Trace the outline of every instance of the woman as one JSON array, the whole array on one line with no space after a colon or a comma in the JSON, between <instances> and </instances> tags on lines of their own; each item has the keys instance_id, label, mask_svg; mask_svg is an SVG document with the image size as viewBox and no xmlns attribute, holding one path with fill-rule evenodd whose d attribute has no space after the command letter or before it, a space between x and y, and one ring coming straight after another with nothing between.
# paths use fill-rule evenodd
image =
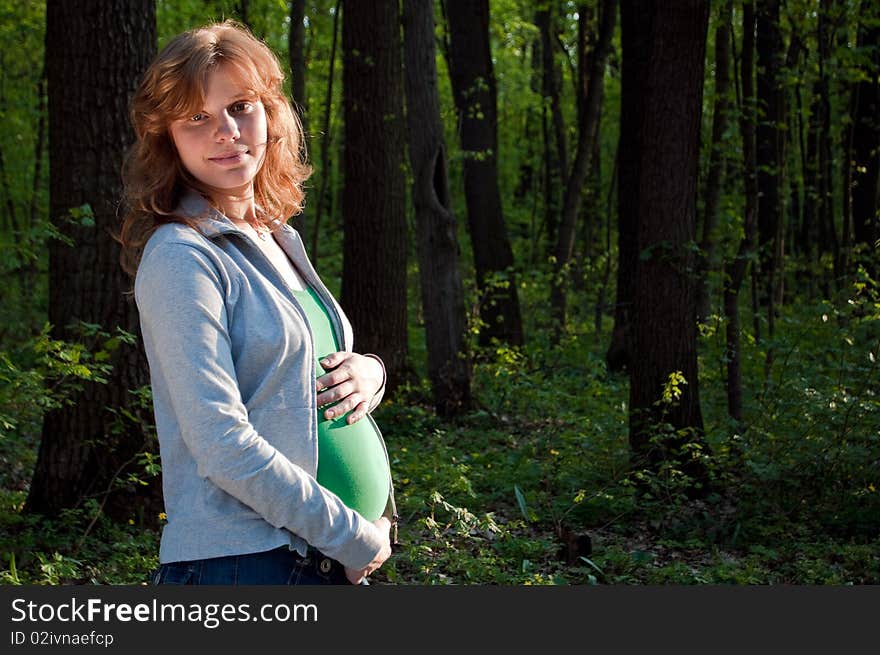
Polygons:
<instances>
[{"instance_id":1,"label":"woman","mask_svg":"<svg viewBox=\"0 0 880 655\"><path fill-rule=\"evenodd\" d=\"M301 129L282 90L283 75L274 54L240 25L227 21L184 33L171 40L147 70L132 102L131 116L137 139L124 171L129 209L120 232L124 267L135 276L135 294L149 366L162 464L166 516L154 584L360 584L390 556L389 528L396 517L387 454L380 434L369 414L384 392L384 366L377 356L352 353L352 327L310 263L297 233L285 221L303 207L303 183L310 171L304 160Z\"/></svg>"}]
</instances>

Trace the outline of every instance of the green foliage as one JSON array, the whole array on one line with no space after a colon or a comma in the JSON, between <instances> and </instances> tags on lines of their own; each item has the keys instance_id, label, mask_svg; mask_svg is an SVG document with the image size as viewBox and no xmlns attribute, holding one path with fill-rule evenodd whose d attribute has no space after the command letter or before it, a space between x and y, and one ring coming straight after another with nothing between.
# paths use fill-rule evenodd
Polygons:
<instances>
[{"instance_id":1,"label":"green foliage","mask_svg":"<svg viewBox=\"0 0 880 655\"><path fill-rule=\"evenodd\" d=\"M158 534L139 525L133 516L126 522L116 523L99 514L96 501L88 501L83 507L65 511L58 519L50 521L38 516L25 516L15 513L24 501L24 494L20 493L2 497L3 505L0 515L0 583L49 585L68 584L144 584L148 573L157 565L158 545Z\"/></svg>"}]
</instances>

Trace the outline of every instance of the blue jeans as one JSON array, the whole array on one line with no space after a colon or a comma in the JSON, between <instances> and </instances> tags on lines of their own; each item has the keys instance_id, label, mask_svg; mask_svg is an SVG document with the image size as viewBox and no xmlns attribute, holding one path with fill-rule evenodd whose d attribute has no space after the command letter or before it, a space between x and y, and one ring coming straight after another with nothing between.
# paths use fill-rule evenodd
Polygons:
<instances>
[{"instance_id":1,"label":"blue jeans","mask_svg":"<svg viewBox=\"0 0 880 655\"><path fill-rule=\"evenodd\" d=\"M350 584L345 574L343 565L310 547L305 558L287 547L283 546L269 551L247 554L161 564L151 577L152 585L170 584L175 585L345 585Z\"/></svg>"}]
</instances>

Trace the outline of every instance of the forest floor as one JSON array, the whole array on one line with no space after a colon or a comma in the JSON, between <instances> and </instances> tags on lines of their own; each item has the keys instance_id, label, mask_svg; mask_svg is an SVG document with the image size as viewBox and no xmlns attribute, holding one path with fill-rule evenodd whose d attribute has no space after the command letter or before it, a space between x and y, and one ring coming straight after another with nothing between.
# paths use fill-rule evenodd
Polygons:
<instances>
[{"instance_id":1,"label":"forest floor","mask_svg":"<svg viewBox=\"0 0 880 655\"><path fill-rule=\"evenodd\" d=\"M726 417L720 320L703 327L700 346L701 391L707 448L699 454L711 472L708 492L696 500L687 493L692 480L672 465L655 472L631 464L628 441L628 378L605 369L601 340L591 333L570 333L561 345L531 344L519 350L500 346L485 352L474 370L475 410L453 420L440 420L431 409L427 383L401 388L373 413L388 443L401 522L396 554L373 576L374 584L537 585L880 584L880 388L877 360L880 320L846 301L835 306L825 302L795 306L781 319L775 341L746 340L743 349L747 425L737 426ZM133 508L131 518L110 520L93 500L52 520L21 514L40 433L37 413L0 443L0 582L7 584L145 584L155 565L162 517L143 517ZM767 349L777 353L768 375Z\"/></svg>"}]
</instances>

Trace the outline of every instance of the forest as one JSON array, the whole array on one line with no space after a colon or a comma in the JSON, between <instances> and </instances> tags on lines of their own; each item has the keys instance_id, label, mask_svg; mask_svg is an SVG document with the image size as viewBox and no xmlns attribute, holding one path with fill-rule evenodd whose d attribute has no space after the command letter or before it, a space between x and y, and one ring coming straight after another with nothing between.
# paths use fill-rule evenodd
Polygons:
<instances>
[{"instance_id":1,"label":"forest","mask_svg":"<svg viewBox=\"0 0 880 655\"><path fill-rule=\"evenodd\" d=\"M122 165L133 138L127 106L142 72L171 36L216 20L235 19L268 44L286 68L289 97L303 121L311 172L303 214L290 217L316 267L354 324L357 351L379 353L387 367L388 391L373 415L387 442L401 522L395 554L371 577L377 585L880 585L880 16L873 0L308 0L0 0L0 370L0 582L7 585L148 584L165 516L150 385L129 278L118 264Z\"/></svg>"}]
</instances>

